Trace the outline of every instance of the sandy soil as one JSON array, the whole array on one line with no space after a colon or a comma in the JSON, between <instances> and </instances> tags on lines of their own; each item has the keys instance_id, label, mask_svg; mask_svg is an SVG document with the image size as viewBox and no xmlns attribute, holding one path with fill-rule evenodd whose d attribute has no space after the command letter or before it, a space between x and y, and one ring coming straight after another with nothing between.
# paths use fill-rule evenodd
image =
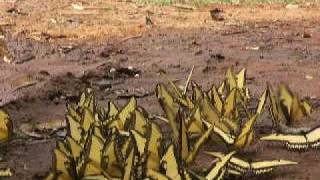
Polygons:
<instances>
[{"instance_id":1,"label":"sandy soil","mask_svg":"<svg viewBox=\"0 0 320 180\"><path fill-rule=\"evenodd\" d=\"M262 5L253 7L214 5L191 10L174 7L159 7L143 5L128 2L98 1L83 2L84 10L75 10L71 5L75 1L67 0L63 1L55 0L45 3L39 0L26 0L14 2L0 2L0 10L1 25L5 33L5 43L15 59L11 64L0 60L0 105L10 113L17 133L23 122L32 123L64 118L66 102L74 99L84 87L93 86L102 104L112 99L123 105L129 95L139 96L138 102L152 113L162 113L153 93L155 85L162 81L158 72L162 69L166 70L172 78L176 78L178 83L183 84L188 73L194 64L195 70L193 78L206 89L210 84L221 82L227 67L232 66L237 70L244 67L248 69L249 86L256 97L266 86L266 82L276 85L282 82L288 84L290 88L302 96L311 97L315 110L313 117L314 121L302 122L306 126L313 126L319 123L320 73L319 69L320 47L320 7L316 5L303 5L296 9L287 9L281 5ZM24 138L17 137L2 149L4 159L0 167L11 167L14 171L14 176L8 179L41 179L51 167L51 152L55 144L55 138L42 139ZM320 158L317 151L298 153L289 152L280 147L258 142L254 147L259 152L254 156L258 159L288 158L299 161L299 166L279 169L271 175L262 179L319 179ZM216 7L223 9L224 21L212 21L209 10ZM111 68L119 69L129 67L135 68L139 76L123 73L113 74L109 72ZM153 25L145 25L146 15L151 18ZM200 157L196 162L200 165L205 163L206 157ZM108 88L104 88L106 80Z\"/></svg>"}]
</instances>

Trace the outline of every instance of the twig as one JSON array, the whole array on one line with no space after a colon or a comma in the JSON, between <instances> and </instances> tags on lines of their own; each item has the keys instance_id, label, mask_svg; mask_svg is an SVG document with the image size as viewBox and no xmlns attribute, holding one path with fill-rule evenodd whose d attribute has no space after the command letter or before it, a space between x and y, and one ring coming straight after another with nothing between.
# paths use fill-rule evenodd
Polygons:
<instances>
[{"instance_id":1,"label":"twig","mask_svg":"<svg viewBox=\"0 0 320 180\"><path fill-rule=\"evenodd\" d=\"M135 35L137 36L133 36L127 37L121 40L120 43L122 43L131 39L141 38L143 36L141 35Z\"/></svg>"}]
</instances>

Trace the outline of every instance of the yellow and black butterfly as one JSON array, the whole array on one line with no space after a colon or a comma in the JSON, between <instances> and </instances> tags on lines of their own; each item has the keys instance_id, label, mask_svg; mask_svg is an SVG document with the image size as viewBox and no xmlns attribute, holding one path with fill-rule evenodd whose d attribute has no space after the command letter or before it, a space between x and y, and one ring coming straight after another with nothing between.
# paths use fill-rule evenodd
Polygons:
<instances>
[{"instance_id":1,"label":"yellow and black butterfly","mask_svg":"<svg viewBox=\"0 0 320 180\"><path fill-rule=\"evenodd\" d=\"M0 143L5 143L9 141L13 133L13 125L11 120L9 114L5 112L6 111L0 109Z\"/></svg>"},{"instance_id":2,"label":"yellow and black butterfly","mask_svg":"<svg viewBox=\"0 0 320 180\"><path fill-rule=\"evenodd\" d=\"M227 133L218 127L214 126L213 128L213 132L217 135L228 145L236 149L242 149L252 143L254 138L254 125L257 119L257 114L255 115L253 115L244 125L239 135L235 135L233 134ZM211 123L206 122L205 123L207 126Z\"/></svg>"},{"instance_id":3,"label":"yellow and black butterfly","mask_svg":"<svg viewBox=\"0 0 320 180\"><path fill-rule=\"evenodd\" d=\"M268 135L264 137L260 138L260 140L269 141L281 142L285 143L286 147L290 150L297 150L301 151L302 150L306 150L310 149L315 148L315 149L320 147L320 127L317 127L307 132L303 132L299 134L274 134Z\"/></svg>"},{"instance_id":4,"label":"yellow and black butterfly","mask_svg":"<svg viewBox=\"0 0 320 180\"><path fill-rule=\"evenodd\" d=\"M229 174L238 175L244 175L252 173L253 174L258 175L272 172L275 168L282 166L295 165L297 164L297 162L286 160L281 160L283 159L277 160L266 161L252 162L248 162L239 158L233 156L228 163L228 167L227 171ZM225 154L218 152L207 152L208 155L218 158L221 160L226 156Z\"/></svg>"},{"instance_id":5,"label":"yellow and black butterfly","mask_svg":"<svg viewBox=\"0 0 320 180\"><path fill-rule=\"evenodd\" d=\"M225 79L226 85L228 92L230 92L234 89L238 89L242 98L246 101L248 99L250 99L250 94L249 90L246 86L246 70L245 68L240 71L237 75L234 75L232 68L231 67L227 69L226 76L226 81Z\"/></svg>"},{"instance_id":6,"label":"yellow and black butterfly","mask_svg":"<svg viewBox=\"0 0 320 180\"><path fill-rule=\"evenodd\" d=\"M207 177L203 177L197 174L191 170L188 171L193 175L193 176L195 179L204 180L220 180L224 179L225 174L229 171L229 169L228 165L230 160L236 152L234 151L231 152L227 154L223 157L214 163L206 176Z\"/></svg>"},{"instance_id":7,"label":"yellow and black butterfly","mask_svg":"<svg viewBox=\"0 0 320 180\"><path fill-rule=\"evenodd\" d=\"M283 85L279 85L279 97L276 96L273 92L269 84L268 88L270 101L271 103L270 108L270 112L272 116L274 127L278 127L280 122L281 123L287 125L291 125L302 119L303 117L308 116L312 113L312 108L310 104L307 100L300 100L297 95L296 95L286 86L282 84Z\"/></svg>"}]
</instances>

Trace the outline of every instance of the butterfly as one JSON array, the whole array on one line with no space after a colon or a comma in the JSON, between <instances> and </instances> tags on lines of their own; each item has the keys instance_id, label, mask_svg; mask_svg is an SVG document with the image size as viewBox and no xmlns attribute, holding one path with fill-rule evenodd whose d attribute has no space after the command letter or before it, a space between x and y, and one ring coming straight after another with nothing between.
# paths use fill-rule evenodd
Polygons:
<instances>
[{"instance_id":1,"label":"butterfly","mask_svg":"<svg viewBox=\"0 0 320 180\"><path fill-rule=\"evenodd\" d=\"M267 141L284 142L286 146L289 150L307 150L311 148L316 148L320 147L320 127L316 127L307 132L303 132L299 134L271 134L261 138L259 139L262 140Z\"/></svg>"},{"instance_id":2,"label":"butterfly","mask_svg":"<svg viewBox=\"0 0 320 180\"><path fill-rule=\"evenodd\" d=\"M5 143L9 141L13 133L13 126L12 122L8 113L3 110L0 109L0 143Z\"/></svg>"},{"instance_id":3,"label":"butterfly","mask_svg":"<svg viewBox=\"0 0 320 180\"><path fill-rule=\"evenodd\" d=\"M281 166L295 165L298 163L297 162L286 160L281 160L283 159L277 160L266 161L252 162L248 162L242 159L232 156L228 164L229 170L228 168L228 173L236 175L244 175L250 173L256 174L256 175L268 173L272 172L275 168ZM225 156L225 154L218 152L207 152L205 153L209 155L220 159L221 161Z\"/></svg>"}]
</instances>

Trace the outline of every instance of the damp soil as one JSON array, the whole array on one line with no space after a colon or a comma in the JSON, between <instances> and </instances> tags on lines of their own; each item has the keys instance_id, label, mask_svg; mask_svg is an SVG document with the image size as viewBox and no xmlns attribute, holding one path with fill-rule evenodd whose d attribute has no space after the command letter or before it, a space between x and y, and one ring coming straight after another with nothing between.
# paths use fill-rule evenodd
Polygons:
<instances>
[{"instance_id":1,"label":"damp soil","mask_svg":"<svg viewBox=\"0 0 320 180\"><path fill-rule=\"evenodd\" d=\"M154 94L155 85L163 81L159 75L160 70L165 70L177 84L183 85L191 68L195 67L192 79L206 89L213 83L218 84L223 79L226 69L232 65L236 71L247 67L248 85L255 99L266 87L267 82L275 87L280 83L286 83L294 92L311 99L314 107L313 120L306 120L301 123L302 126L311 127L319 124L320 76L320 30L318 6L302 7L298 9L289 10L280 5L249 8L241 6L231 6L213 5L193 11L176 9L172 7L158 7L138 5L131 3L109 3L110 7L118 6L111 11L119 11L127 22L119 25L128 29L118 28L117 23L113 22L118 34L98 33L106 19L96 19L97 16L70 15L69 20L56 26L66 26L67 31L57 33L58 27L51 29L47 26L43 29L29 22L39 17L32 10L36 1L26 1L16 7L22 11L31 15L29 20L22 14L4 14L3 18L16 24L3 26L6 32L5 41L14 58L12 63L0 62L0 104L10 114L14 124L14 130L18 135L21 124L43 122L54 119L64 119L66 103L75 101L82 90L87 87L93 87L101 104L106 104L110 99L122 106L131 95L137 97L139 105L145 107L151 114L163 114ZM7 179L42 179L52 166L52 152L57 138L38 139L27 137L21 138L17 136L3 148L1 167L10 167L15 174ZM273 173L258 179L319 179L320 158L316 150L300 153L287 151L279 145L256 141L255 145L250 148L250 154L245 157L257 160L280 158L298 161L298 166L280 168ZM49 9L45 18L59 20L57 9L68 6L72 2L66 1L59 6L55 0L50 3L55 9ZM222 21L217 22L211 19L209 11L213 6L222 8L226 18ZM145 10L153 11L155 25L150 27L144 25ZM206 156L200 154L195 163L196 168L205 167L211 163ZM268 123L259 122L257 137L269 129ZM96 34L85 30L81 37L81 31L70 30L77 22L82 30L95 29ZM162 19L171 20L172 26L164 23ZM46 20L40 19L38 24L46 24ZM44 11L49 7L39 6L40 10ZM12 5L0 6L3 10ZM138 30L129 23L136 23ZM40 38L34 38L36 31L43 33L36 33ZM209 146L204 150L215 150ZM29 23L30 27L22 26ZM128 31L131 27L135 30Z\"/></svg>"}]
</instances>

